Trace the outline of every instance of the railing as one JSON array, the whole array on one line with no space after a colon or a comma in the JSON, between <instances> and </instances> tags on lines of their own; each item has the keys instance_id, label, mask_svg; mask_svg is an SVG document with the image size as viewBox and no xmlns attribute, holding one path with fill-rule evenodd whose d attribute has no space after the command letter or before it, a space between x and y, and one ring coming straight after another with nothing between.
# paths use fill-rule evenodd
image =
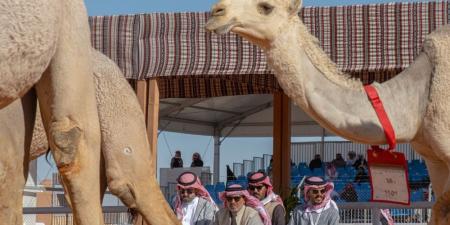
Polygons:
<instances>
[{"instance_id":1,"label":"railing","mask_svg":"<svg viewBox=\"0 0 450 225\"><path fill-rule=\"evenodd\" d=\"M369 145L354 143L347 141L335 141L331 142L311 142L291 143L291 158L293 163L298 164L301 162L308 163L313 159L315 154L320 154L323 162L331 162L335 157L337 153L341 153L345 159L349 151L353 151L357 154L361 154L365 156ZM261 157L254 157L253 160L244 160L241 162L237 162L233 163L233 171L236 176L246 176L248 172L252 172L261 169L267 169L270 164L271 155L265 154L264 153L262 161L262 168L260 168L261 164ZM422 160L421 156L412 149L410 144L402 143L397 145L396 151L404 153L407 160Z\"/></svg>"},{"instance_id":2,"label":"railing","mask_svg":"<svg viewBox=\"0 0 450 225\"><path fill-rule=\"evenodd\" d=\"M291 157L292 161L296 164L303 162L309 163L313 159L315 154L320 154L323 161L327 162L332 161L335 157L337 153L341 153L344 158L346 157L348 152L352 151L358 154L366 155L369 145L365 144L354 143L347 141L335 141L331 142L316 142L294 143L291 144ZM396 151L404 153L407 160L421 159L420 155L412 149L410 144L403 143L396 145Z\"/></svg>"},{"instance_id":3,"label":"railing","mask_svg":"<svg viewBox=\"0 0 450 225\"><path fill-rule=\"evenodd\" d=\"M23 208L24 220L24 224L28 225L28 224L32 225L36 224L37 216L31 216L34 215L40 215L44 214L48 217L40 219L48 222L52 225L74 225L73 218L71 209L67 207L36 207L38 208L30 207ZM105 225L132 225L132 215L128 212L128 208L124 206L102 206Z\"/></svg>"},{"instance_id":4,"label":"railing","mask_svg":"<svg viewBox=\"0 0 450 225\"><path fill-rule=\"evenodd\" d=\"M425 225L430 219L433 202L414 202L409 205L401 205L384 203L366 202L354 202L350 203L342 203L338 204L340 215L340 224L367 224L380 225L381 216L380 209L389 209L396 225L400 224Z\"/></svg>"},{"instance_id":5,"label":"railing","mask_svg":"<svg viewBox=\"0 0 450 225\"><path fill-rule=\"evenodd\" d=\"M357 202L355 203L342 203L338 204L340 215L340 225L348 225L352 224L361 225L380 225L380 209L390 209L396 225L402 224L417 225L425 225L429 221L431 214L431 209L433 202L415 202L408 206L384 203L364 202ZM23 208L24 219L28 215L47 214L51 214L52 218L52 225L72 225L73 223L72 216L70 208L64 207L41 207L39 208ZM132 225L132 218L130 213L128 213L128 208L123 206L105 206L103 210L105 220L105 224L124 225Z\"/></svg>"}]
</instances>

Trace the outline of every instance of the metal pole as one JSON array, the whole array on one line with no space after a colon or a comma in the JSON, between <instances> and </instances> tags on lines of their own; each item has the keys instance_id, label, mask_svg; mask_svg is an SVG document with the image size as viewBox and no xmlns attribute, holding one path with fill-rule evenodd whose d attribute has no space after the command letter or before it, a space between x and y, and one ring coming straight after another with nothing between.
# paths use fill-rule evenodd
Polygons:
<instances>
[{"instance_id":1,"label":"metal pole","mask_svg":"<svg viewBox=\"0 0 450 225\"><path fill-rule=\"evenodd\" d=\"M321 158L323 162L325 159L325 130L326 129L322 128L321 144Z\"/></svg>"},{"instance_id":2,"label":"metal pole","mask_svg":"<svg viewBox=\"0 0 450 225\"><path fill-rule=\"evenodd\" d=\"M220 146L221 144L220 139L221 133L219 129L215 128L214 131L214 174L213 181L215 185L220 179Z\"/></svg>"}]
</instances>

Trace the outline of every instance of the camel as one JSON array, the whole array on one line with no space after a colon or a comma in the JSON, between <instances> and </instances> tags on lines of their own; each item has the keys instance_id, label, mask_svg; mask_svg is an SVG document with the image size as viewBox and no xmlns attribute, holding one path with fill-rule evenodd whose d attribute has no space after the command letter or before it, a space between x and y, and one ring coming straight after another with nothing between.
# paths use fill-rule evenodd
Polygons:
<instances>
[{"instance_id":1,"label":"camel","mask_svg":"<svg viewBox=\"0 0 450 225\"><path fill-rule=\"evenodd\" d=\"M165 200L160 190L156 177L145 126L145 119L134 92L115 63L96 50L92 50L93 67L96 92L96 98L100 121L102 152L92 152L92 154L102 155L103 161L101 168L101 199L107 187L129 207L135 209L142 214L148 224L180 224ZM22 224L22 215L21 211L22 203L22 192L16 191L23 189L27 176L28 170L27 166L29 161L43 154L48 147L47 139L40 116L39 109L36 113L36 96L32 90L27 95L0 111L1 124L0 131L1 136L9 138L5 143L10 143L11 148L7 148L6 157L0 158L0 164L11 168L0 180L10 180L14 182L1 182L0 185L8 183L6 187L0 186L0 206L9 210L1 211L0 216L2 223L10 225ZM66 196L68 201L71 205L71 199ZM63 183L64 188L67 184Z\"/></svg>"},{"instance_id":2,"label":"camel","mask_svg":"<svg viewBox=\"0 0 450 225\"><path fill-rule=\"evenodd\" d=\"M96 86L96 97L100 121L101 135L101 150L104 160L104 170L106 174L107 185L112 193L117 196L130 208L136 209L143 217L147 224L160 225L158 224L170 225L181 224L178 220L163 196L156 178L155 162L153 162L147 135L144 116L135 93L126 80L121 71L115 63L107 57L95 50L93 54L94 72L94 79Z\"/></svg>"},{"instance_id":3,"label":"camel","mask_svg":"<svg viewBox=\"0 0 450 225\"><path fill-rule=\"evenodd\" d=\"M36 108L36 97L35 92L31 91L21 98L4 107L0 112L0 141L2 149L0 160L0 225L22 225L22 202L23 190L28 174L29 153L33 128L35 119L34 116Z\"/></svg>"},{"instance_id":4,"label":"camel","mask_svg":"<svg viewBox=\"0 0 450 225\"><path fill-rule=\"evenodd\" d=\"M357 142L375 145L387 143L383 129L363 88L363 83L338 70L335 64L327 56L319 46L316 38L310 34L298 15L302 2L301 0L220 0L213 6L211 14L205 28L220 35L231 31L262 48L279 84L290 99L323 127L347 139ZM450 76L445 75L450 68L450 27L445 27L428 35L424 43L423 51L407 69L392 79L383 83L373 83L372 86L376 88L395 131L397 142L409 142L418 153L422 155L426 163L435 194L438 198L450 190L450 117L448 113L450 109ZM449 207L444 207L440 216L446 215L450 211ZM438 224L443 218L434 218L431 223ZM448 197L445 205L449 205Z\"/></svg>"},{"instance_id":5,"label":"camel","mask_svg":"<svg viewBox=\"0 0 450 225\"><path fill-rule=\"evenodd\" d=\"M90 154L100 148L100 130L90 58L90 33L86 11L83 0L64 1L52 0L5 0L0 5L0 26L2 30L0 37L1 46L0 51L0 109L3 111L17 99L21 97L35 85L46 132L49 138L49 142L58 168L66 185L66 189L72 203L75 223L79 225L96 225L103 224L103 219L99 202L92 199L100 199L100 154ZM4 164L0 167L3 175L8 174L11 168ZM7 139L2 139L2 146L12 147ZM2 224L14 224L5 221L0 219ZM27 141L18 139L12 142ZM12 152L11 148L3 152ZM24 147L25 142L18 147Z\"/></svg>"}]
</instances>

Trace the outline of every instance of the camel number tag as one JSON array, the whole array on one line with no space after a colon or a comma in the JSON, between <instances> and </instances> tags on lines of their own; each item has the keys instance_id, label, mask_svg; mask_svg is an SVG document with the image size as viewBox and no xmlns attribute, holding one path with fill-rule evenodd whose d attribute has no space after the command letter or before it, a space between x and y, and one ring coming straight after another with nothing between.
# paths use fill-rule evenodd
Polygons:
<instances>
[{"instance_id":1,"label":"camel number tag","mask_svg":"<svg viewBox=\"0 0 450 225\"><path fill-rule=\"evenodd\" d=\"M410 204L410 193L408 180L407 165L404 154L402 153L387 150L377 149L378 150L370 149L368 151L368 160L369 174L371 182L372 193L372 197L371 201L378 202L384 202L408 205Z\"/></svg>"}]
</instances>

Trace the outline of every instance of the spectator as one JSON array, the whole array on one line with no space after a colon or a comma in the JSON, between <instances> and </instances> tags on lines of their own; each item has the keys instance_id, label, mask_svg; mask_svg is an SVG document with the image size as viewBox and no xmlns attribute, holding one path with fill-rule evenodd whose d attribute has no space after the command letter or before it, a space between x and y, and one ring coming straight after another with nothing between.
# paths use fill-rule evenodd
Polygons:
<instances>
[{"instance_id":1,"label":"spectator","mask_svg":"<svg viewBox=\"0 0 450 225\"><path fill-rule=\"evenodd\" d=\"M183 161L181 157L181 152L178 150L177 150L174 157L172 157L170 165L171 168L176 168L183 167Z\"/></svg>"},{"instance_id":2,"label":"spectator","mask_svg":"<svg viewBox=\"0 0 450 225\"><path fill-rule=\"evenodd\" d=\"M357 171L354 182L359 184L365 182L369 182L369 178L368 174L367 174L364 166L359 166L357 170Z\"/></svg>"},{"instance_id":3,"label":"spectator","mask_svg":"<svg viewBox=\"0 0 450 225\"><path fill-rule=\"evenodd\" d=\"M270 225L270 219L268 215L261 202L257 199L249 194L240 184L234 184L227 187L224 192L220 193L219 197L224 202L224 208L221 209L216 213L214 225L239 225L243 224L248 225Z\"/></svg>"},{"instance_id":4,"label":"spectator","mask_svg":"<svg viewBox=\"0 0 450 225\"><path fill-rule=\"evenodd\" d=\"M271 158L269 164L269 165L267 169L267 173L270 177L272 174L273 162L273 158Z\"/></svg>"},{"instance_id":5,"label":"spectator","mask_svg":"<svg viewBox=\"0 0 450 225\"><path fill-rule=\"evenodd\" d=\"M309 167L311 171L315 168L322 168L322 162L320 154L316 154L313 160L310 161L309 166Z\"/></svg>"},{"instance_id":6,"label":"spectator","mask_svg":"<svg viewBox=\"0 0 450 225\"><path fill-rule=\"evenodd\" d=\"M359 154L357 158L357 159L353 165L353 166L356 170L361 166L363 166L367 168L367 162L363 155Z\"/></svg>"},{"instance_id":7,"label":"spectator","mask_svg":"<svg viewBox=\"0 0 450 225\"><path fill-rule=\"evenodd\" d=\"M285 220L285 216L286 212L281 197L273 192L273 187L268 176L264 172L261 171L250 174L248 177L248 192L253 196L260 200L264 206L271 219L272 225L284 225L286 224Z\"/></svg>"},{"instance_id":8,"label":"spectator","mask_svg":"<svg viewBox=\"0 0 450 225\"><path fill-rule=\"evenodd\" d=\"M381 213L380 219L381 225L394 225L394 221L389 211L389 209L380 209L380 215Z\"/></svg>"},{"instance_id":9,"label":"spectator","mask_svg":"<svg viewBox=\"0 0 450 225\"><path fill-rule=\"evenodd\" d=\"M203 162L199 153L195 152L194 154L193 152L192 159L191 167L203 167Z\"/></svg>"},{"instance_id":10,"label":"spectator","mask_svg":"<svg viewBox=\"0 0 450 225\"><path fill-rule=\"evenodd\" d=\"M218 211L218 208L212 199L208 192L201 183L199 179L194 173L190 172L184 172L178 177L177 182L178 182L177 187L178 193L175 199L174 207L173 207L178 219L181 221L182 225L212 225L216 211Z\"/></svg>"},{"instance_id":11,"label":"spectator","mask_svg":"<svg viewBox=\"0 0 450 225\"><path fill-rule=\"evenodd\" d=\"M339 219L339 214L338 209L336 203L332 200L330 196L333 191L334 187L333 183L329 182L325 182L322 178L318 177L309 177L305 179L304 194L306 203L295 208L292 213L292 216L288 224L289 225L308 225L312 224L325 225L338 225Z\"/></svg>"},{"instance_id":12,"label":"spectator","mask_svg":"<svg viewBox=\"0 0 450 225\"><path fill-rule=\"evenodd\" d=\"M349 153L348 151L348 158L346 164L348 166L353 166L356 161L356 153L354 151L350 151Z\"/></svg>"},{"instance_id":13,"label":"spectator","mask_svg":"<svg viewBox=\"0 0 450 225\"><path fill-rule=\"evenodd\" d=\"M346 165L346 161L343 159L342 154L338 153L337 152L336 157L332 162L332 164L335 165L333 166L337 168L341 167L345 167Z\"/></svg>"},{"instance_id":14,"label":"spectator","mask_svg":"<svg viewBox=\"0 0 450 225\"><path fill-rule=\"evenodd\" d=\"M333 180L337 178L339 174L338 173L335 167L332 163L326 163L326 169L325 171L326 179L331 180Z\"/></svg>"},{"instance_id":15,"label":"spectator","mask_svg":"<svg viewBox=\"0 0 450 225\"><path fill-rule=\"evenodd\" d=\"M237 180L236 176L235 175L231 169L230 169L229 165L226 165L227 179L227 183L228 181Z\"/></svg>"},{"instance_id":16,"label":"spectator","mask_svg":"<svg viewBox=\"0 0 450 225\"><path fill-rule=\"evenodd\" d=\"M357 202L358 200L358 195L352 183L350 182L345 185L344 189L340 194L340 198L346 202ZM344 210L341 215L342 215L346 218L355 218L353 219L359 218L364 215L364 211L360 209L355 209L357 210Z\"/></svg>"},{"instance_id":17,"label":"spectator","mask_svg":"<svg viewBox=\"0 0 450 225\"><path fill-rule=\"evenodd\" d=\"M340 195L340 198L347 202L356 202L358 201L358 197L357 193L352 184L353 183L347 183Z\"/></svg>"}]
</instances>

